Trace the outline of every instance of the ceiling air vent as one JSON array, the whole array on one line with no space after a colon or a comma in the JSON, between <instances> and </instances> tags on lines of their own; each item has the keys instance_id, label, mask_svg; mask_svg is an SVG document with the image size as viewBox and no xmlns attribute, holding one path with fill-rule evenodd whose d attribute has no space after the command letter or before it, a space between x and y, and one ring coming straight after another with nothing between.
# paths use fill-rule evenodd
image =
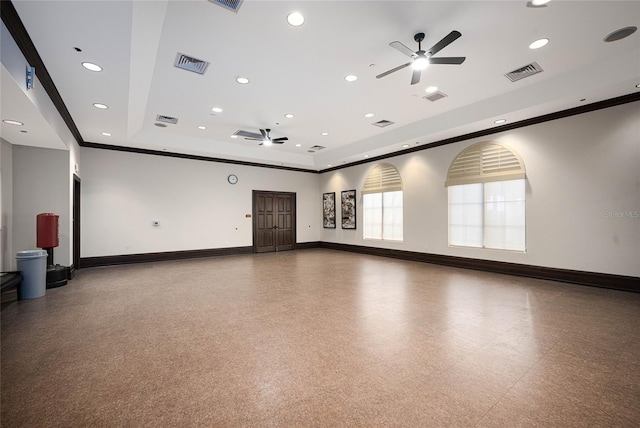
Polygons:
<instances>
[{"instance_id":1,"label":"ceiling air vent","mask_svg":"<svg viewBox=\"0 0 640 428\"><path fill-rule=\"evenodd\" d=\"M445 97L447 97L447 95L442 92L438 91L433 93L432 93L425 96L423 98L433 102L434 101L436 101Z\"/></svg>"},{"instance_id":2,"label":"ceiling air vent","mask_svg":"<svg viewBox=\"0 0 640 428\"><path fill-rule=\"evenodd\" d=\"M157 115L156 120L156 121L161 122L173 124L177 124L178 118L171 117L163 115Z\"/></svg>"},{"instance_id":3,"label":"ceiling air vent","mask_svg":"<svg viewBox=\"0 0 640 428\"><path fill-rule=\"evenodd\" d=\"M535 62L532 63L527 65L506 74L505 75L510 81L514 82L520 80L538 73L544 70Z\"/></svg>"},{"instance_id":4,"label":"ceiling air vent","mask_svg":"<svg viewBox=\"0 0 640 428\"><path fill-rule=\"evenodd\" d=\"M209 0L209 1L222 7L237 13L239 9L243 2L243 0Z\"/></svg>"},{"instance_id":5,"label":"ceiling air vent","mask_svg":"<svg viewBox=\"0 0 640 428\"><path fill-rule=\"evenodd\" d=\"M194 58L178 52L176 58L174 65L175 67L203 75L206 71L210 63L206 61Z\"/></svg>"},{"instance_id":6,"label":"ceiling air vent","mask_svg":"<svg viewBox=\"0 0 640 428\"><path fill-rule=\"evenodd\" d=\"M387 120L381 120L372 124L373 125L382 128L391 125L395 123Z\"/></svg>"},{"instance_id":7,"label":"ceiling air vent","mask_svg":"<svg viewBox=\"0 0 640 428\"><path fill-rule=\"evenodd\" d=\"M325 148L324 146L317 145L313 145L315 146L310 147L310 150L315 150L313 151L321 150Z\"/></svg>"}]
</instances>

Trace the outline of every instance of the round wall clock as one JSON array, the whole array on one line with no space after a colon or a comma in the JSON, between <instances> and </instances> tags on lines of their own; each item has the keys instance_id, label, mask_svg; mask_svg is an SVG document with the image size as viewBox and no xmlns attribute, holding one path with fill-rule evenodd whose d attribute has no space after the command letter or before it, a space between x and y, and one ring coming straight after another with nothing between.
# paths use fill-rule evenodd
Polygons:
<instances>
[{"instance_id":1,"label":"round wall clock","mask_svg":"<svg viewBox=\"0 0 640 428\"><path fill-rule=\"evenodd\" d=\"M234 174L230 174L228 177L228 182L231 184L236 184L238 181L238 177Z\"/></svg>"}]
</instances>

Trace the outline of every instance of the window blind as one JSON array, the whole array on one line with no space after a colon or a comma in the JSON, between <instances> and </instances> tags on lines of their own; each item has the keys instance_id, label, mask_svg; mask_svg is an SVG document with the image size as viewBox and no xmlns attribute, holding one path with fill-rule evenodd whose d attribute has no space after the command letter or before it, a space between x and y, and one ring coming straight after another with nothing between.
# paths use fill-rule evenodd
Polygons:
<instances>
[{"instance_id":1,"label":"window blind","mask_svg":"<svg viewBox=\"0 0 640 428\"><path fill-rule=\"evenodd\" d=\"M525 178L525 169L524 164L521 158L516 152L505 146L496 142L482 142L473 145L463 150L454 160L450 166L445 184L446 187L454 185L521 179Z\"/></svg>"},{"instance_id":2,"label":"window blind","mask_svg":"<svg viewBox=\"0 0 640 428\"><path fill-rule=\"evenodd\" d=\"M362 192L364 194L387 192L402 190L402 182L400 174L394 166L387 163L383 163L375 166L370 170L365 179Z\"/></svg>"}]
</instances>

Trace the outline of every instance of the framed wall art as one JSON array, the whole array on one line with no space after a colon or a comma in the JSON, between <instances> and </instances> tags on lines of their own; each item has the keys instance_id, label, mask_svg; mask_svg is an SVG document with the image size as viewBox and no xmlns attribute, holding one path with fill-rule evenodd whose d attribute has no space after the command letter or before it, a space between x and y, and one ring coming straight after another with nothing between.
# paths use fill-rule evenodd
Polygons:
<instances>
[{"instance_id":1,"label":"framed wall art","mask_svg":"<svg viewBox=\"0 0 640 428\"><path fill-rule=\"evenodd\" d=\"M335 200L335 191L330 193L323 193L323 228L336 228L336 223Z\"/></svg>"},{"instance_id":2,"label":"framed wall art","mask_svg":"<svg viewBox=\"0 0 640 428\"><path fill-rule=\"evenodd\" d=\"M356 229L356 190L341 191L341 215L342 229Z\"/></svg>"}]
</instances>

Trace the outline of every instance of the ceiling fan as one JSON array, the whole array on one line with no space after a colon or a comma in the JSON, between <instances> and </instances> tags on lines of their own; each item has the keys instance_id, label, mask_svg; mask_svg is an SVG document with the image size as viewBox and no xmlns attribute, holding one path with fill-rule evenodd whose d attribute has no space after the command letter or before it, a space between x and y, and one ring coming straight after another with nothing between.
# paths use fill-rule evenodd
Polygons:
<instances>
[{"instance_id":1,"label":"ceiling fan","mask_svg":"<svg viewBox=\"0 0 640 428\"><path fill-rule=\"evenodd\" d=\"M270 137L270 129L260 129L260 134L255 133L241 130L235 131L234 135L242 136L247 140L261 141L260 145L282 144L289 139L287 137L273 138Z\"/></svg>"},{"instance_id":2,"label":"ceiling fan","mask_svg":"<svg viewBox=\"0 0 640 428\"><path fill-rule=\"evenodd\" d=\"M457 65L461 64L465 61L466 57L439 57L435 58L432 56L460 37L461 33L454 30L437 43L427 50L422 50L421 43L425 37L425 33L419 33L415 34L414 39L418 44L418 51L414 51L398 41L391 42L389 45L393 47L408 56L412 58L412 61L394 68L376 76L378 79L409 66L412 66L413 70L411 85L419 83L422 70L430 64L444 64Z\"/></svg>"}]
</instances>

